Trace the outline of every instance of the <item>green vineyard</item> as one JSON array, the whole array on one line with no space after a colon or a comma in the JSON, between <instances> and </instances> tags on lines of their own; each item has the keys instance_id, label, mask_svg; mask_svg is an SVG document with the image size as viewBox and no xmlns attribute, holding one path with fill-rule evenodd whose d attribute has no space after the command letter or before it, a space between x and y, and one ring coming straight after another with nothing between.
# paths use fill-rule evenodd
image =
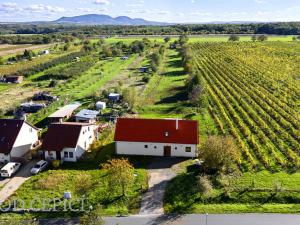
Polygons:
<instances>
[{"instance_id":1,"label":"green vineyard","mask_svg":"<svg viewBox=\"0 0 300 225\"><path fill-rule=\"evenodd\" d=\"M265 168L271 171L300 167L300 120L299 116L300 110L300 44L296 43L271 42L265 43L249 42L247 43L198 43L191 46L193 58L193 64L199 74L203 77L207 84L207 91L209 98L209 110L221 134L229 134L234 137L242 153L243 159L240 166L246 170L253 169L261 169Z\"/></svg>"}]
</instances>

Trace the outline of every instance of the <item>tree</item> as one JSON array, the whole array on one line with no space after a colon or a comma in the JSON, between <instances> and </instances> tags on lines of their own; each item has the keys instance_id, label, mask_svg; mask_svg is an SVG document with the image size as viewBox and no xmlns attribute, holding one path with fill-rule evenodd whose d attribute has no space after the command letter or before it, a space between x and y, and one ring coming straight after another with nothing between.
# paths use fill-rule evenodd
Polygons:
<instances>
[{"instance_id":1,"label":"tree","mask_svg":"<svg viewBox=\"0 0 300 225\"><path fill-rule=\"evenodd\" d=\"M134 169L133 167L128 160L129 159L120 158L122 159L113 159L102 165L103 168L107 170L108 174L107 179L108 177L108 184L112 191L117 193L121 188L121 194L122 196L126 196L127 191L129 187L131 187L134 181Z\"/></svg>"},{"instance_id":2,"label":"tree","mask_svg":"<svg viewBox=\"0 0 300 225\"><path fill-rule=\"evenodd\" d=\"M168 36L164 38L165 43L167 43L172 39Z\"/></svg>"},{"instance_id":3,"label":"tree","mask_svg":"<svg viewBox=\"0 0 300 225\"><path fill-rule=\"evenodd\" d=\"M228 171L234 164L235 163L240 161L240 153L236 146L232 137L222 137L210 136L206 141L201 147L200 150L200 156L203 160L204 161L202 165L204 170L207 172L221 172Z\"/></svg>"},{"instance_id":4,"label":"tree","mask_svg":"<svg viewBox=\"0 0 300 225\"><path fill-rule=\"evenodd\" d=\"M137 99L137 93L135 88L127 88L125 89L124 89L122 94L123 98L123 101L129 105L130 109L134 109L136 107Z\"/></svg>"},{"instance_id":5,"label":"tree","mask_svg":"<svg viewBox=\"0 0 300 225\"><path fill-rule=\"evenodd\" d=\"M206 96L206 91L205 87L198 85L194 85L192 88L191 92L190 92L188 97L191 103L195 106L203 108L207 107L208 103L207 94Z\"/></svg>"},{"instance_id":6,"label":"tree","mask_svg":"<svg viewBox=\"0 0 300 225\"><path fill-rule=\"evenodd\" d=\"M255 35L254 34L251 38L251 39L253 42L257 41L257 36Z\"/></svg>"},{"instance_id":7,"label":"tree","mask_svg":"<svg viewBox=\"0 0 300 225\"><path fill-rule=\"evenodd\" d=\"M80 217L80 225L103 225L105 224L104 221L101 216L102 208L99 206L97 206L95 210L91 210Z\"/></svg>"},{"instance_id":8,"label":"tree","mask_svg":"<svg viewBox=\"0 0 300 225\"><path fill-rule=\"evenodd\" d=\"M185 35L180 35L179 40L180 45L182 45L188 42L189 39L187 35L183 34Z\"/></svg>"},{"instance_id":9,"label":"tree","mask_svg":"<svg viewBox=\"0 0 300 225\"><path fill-rule=\"evenodd\" d=\"M265 35L261 35L257 38L259 42L260 41L263 42L263 41L267 41L268 37Z\"/></svg>"},{"instance_id":10,"label":"tree","mask_svg":"<svg viewBox=\"0 0 300 225\"><path fill-rule=\"evenodd\" d=\"M239 39L241 38L237 35L234 34L230 35L230 36L228 40L233 42L241 40Z\"/></svg>"},{"instance_id":11,"label":"tree","mask_svg":"<svg viewBox=\"0 0 300 225\"><path fill-rule=\"evenodd\" d=\"M82 195L86 193L92 186L92 180L90 175L88 174L83 173L78 175L77 175L75 179L75 191L80 195Z\"/></svg>"}]
</instances>

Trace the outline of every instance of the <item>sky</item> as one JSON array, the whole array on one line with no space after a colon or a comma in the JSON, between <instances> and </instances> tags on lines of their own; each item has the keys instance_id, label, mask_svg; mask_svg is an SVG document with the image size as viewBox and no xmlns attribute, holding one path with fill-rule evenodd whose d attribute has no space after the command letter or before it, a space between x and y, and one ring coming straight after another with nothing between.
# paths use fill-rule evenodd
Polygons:
<instances>
[{"instance_id":1,"label":"sky","mask_svg":"<svg viewBox=\"0 0 300 225\"><path fill-rule=\"evenodd\" d=\"M267 22L272 21L300 21L300 0L0 0L0 22L47 21L54 20L64 16L73 16L87 14L106 14L114 17L119 16L128 16L132 18L143 18L148 20L175 23L189 23L221 21L263 21Z\"/></svg>"}]
</instances>

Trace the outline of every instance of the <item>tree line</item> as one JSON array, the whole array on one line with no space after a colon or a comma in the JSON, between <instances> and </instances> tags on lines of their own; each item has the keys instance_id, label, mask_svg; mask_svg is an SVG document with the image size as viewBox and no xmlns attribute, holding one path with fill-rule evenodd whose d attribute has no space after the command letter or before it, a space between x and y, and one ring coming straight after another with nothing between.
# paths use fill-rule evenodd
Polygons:
<instances>
[{"instance_id":1,"label":"tree line","mask_svg":"<svg viewBox=\"0 0 300 225\"><path fill-rule=\"evenodd\" d=\"M54 34L68 34L74 36L81 36L106 35L170 35L193 34L262 34L285 35L300 35L300 22L278 22L276 23L255 23L233 24L183 24L177 25L155 26L118 26L102 25L86 26L66 25L42 24L38 25L22 24L4 24L0 25L0 34Z\"/></svg>"}]
</instances>

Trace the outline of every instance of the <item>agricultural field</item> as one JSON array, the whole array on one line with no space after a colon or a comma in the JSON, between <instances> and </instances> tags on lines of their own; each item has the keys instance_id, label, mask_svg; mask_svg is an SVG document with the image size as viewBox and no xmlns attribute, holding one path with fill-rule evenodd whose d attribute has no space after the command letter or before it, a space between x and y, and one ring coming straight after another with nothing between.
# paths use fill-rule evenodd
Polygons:
<instances>
[{"instance_id":1,"label":"agricultural field","mask_svg":"<svg viewBox=\"0 0 300 225\"><path fill-rule=\"evenodd\" d=\"M299 43L285 43L281 42L276 44L270 43L259 43L193 44L192 49L197 70L206 81L209 95L209 109L221 131L225 134L230 134L235 137L243 155L242 167L247 170L260 167L271 170L299 168L300 131L299 112L300 108L299 101L299 88L300 84L299 77Z\"/></svg>"}]
</instances>

